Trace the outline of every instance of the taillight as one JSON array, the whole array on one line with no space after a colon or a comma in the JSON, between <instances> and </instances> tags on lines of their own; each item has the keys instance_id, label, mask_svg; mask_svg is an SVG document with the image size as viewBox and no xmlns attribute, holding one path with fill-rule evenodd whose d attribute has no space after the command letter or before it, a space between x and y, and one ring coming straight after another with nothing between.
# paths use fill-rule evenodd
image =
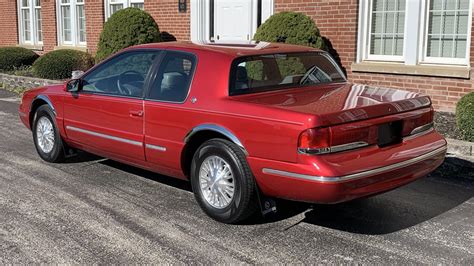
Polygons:
<instances>
[{"instance_id":1,"label":"taillight","mask_svg":"<svg viewBox=\"0 0 474 266\"><path fill-rule=\"evenodd\" d=\"M372 138L371 127L355 128L345 128L343 129L339 127L333 128L325 127L323 128L314 128L303 131L300 135L298 145L298 150L300 153L311 154L322 154L336 152L353 149L369 145Z\"/></svg>"},{"instance_id":2,"label":"taillight","mask_svg":"<svg viewBox=\"0 0 474 266\"><path fill-rule=\"evenodd\" d=\"M330 147L330 129L326 127L327 128L314 128L304 131L300 134L298 147L301 152L308 153L324 153L323 151Z\"/></svg>"}]
</instances>

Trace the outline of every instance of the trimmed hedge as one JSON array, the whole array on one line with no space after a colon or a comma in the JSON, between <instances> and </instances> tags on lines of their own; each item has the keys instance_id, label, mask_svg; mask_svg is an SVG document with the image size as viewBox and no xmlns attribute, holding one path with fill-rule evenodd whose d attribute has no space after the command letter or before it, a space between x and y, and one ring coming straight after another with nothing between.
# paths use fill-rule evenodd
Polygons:
<instances>
[{"instance_id":1,"label":"trimmed hedge","mask_svg":"<svg viewBox=\"0 0 474 266\"><path fill-rule=\"evenodd\" d=\"M267 21L260 26L254 36L254 40L258 41L277 42L301 45L322 49L327 49L324 41L320 34L319 30L311 18L301 13L293 12L281 12L271 16Z\"/></svg>"},{"instance_id":2,"label":"trimmed hedge","mask_svg":"<svg viewBox=\"0 0 474 266\"><path fill-rule=\"evenodd\" d=\"M105 24L99 40L96 58L97 62L101 61L113 54L121 50L130 46L147 43L160 42L161 40L160 32L157 24L149 14L137 8L127 8L118 11L109 18Z\"/></svg>"},{"instance_id":3,"label":"trimmed hedge","mask_svg":"<svg viewBox=\"0 0 474 266\"><path fill-rule=\"evenodd\" d=\"M8 71L25 66L31 66L35 60L39 57L36 53L28 49L20 47L2 47L0 50L0 71Z\"/></svg>"},{"instance_id":4,"label":"trimmed hedge","mask_svg":"<svg viewBox=\"0 0 474 266\"><path fill-rule=\"evenodd\" d=\"M33 65L33 72L35 76L46 79L54 79L58 80L71 78L71 72L75 70L80 70L85 71L94 65L94 60L92 56L88 53L76 50L67 49L63 49L50 52L44 55L37 59Z\"/></svg>"},{"instance_id":5,"label":"trimmed hedge","mask_svg":"<svg viewBox=\"0 0 474 266\"><path fill-rule=\"evenodd\" d=\"M472 92L464 96L463 96L457 104L456 111L456 119L457 125L460 130L462 136L466 141L474 142L474 92Z\"/></svg>"}]
</instances>

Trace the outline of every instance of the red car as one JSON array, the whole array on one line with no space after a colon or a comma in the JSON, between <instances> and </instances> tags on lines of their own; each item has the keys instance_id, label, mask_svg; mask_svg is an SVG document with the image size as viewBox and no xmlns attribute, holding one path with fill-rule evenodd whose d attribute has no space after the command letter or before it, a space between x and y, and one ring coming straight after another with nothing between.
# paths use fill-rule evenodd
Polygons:
<instances>
[{"instance_id":1,"label":"red car","mask_svg":"<svg viewBox=\"0 0 474 266\"><path fill-rule=\"evenodd\" d=\"M19 112L22 122L33 131L34 143L41 158L49 162L61 162L71 150L78 149L173 177L190 180L197 202L207 214L218 221L234 223L246 218L261 206L262 199L274 197L307 202L329 204L342 202L387 191L406 184L431 172L443 162L446 150L446 140L433 129L433 110L429 97L406 91L352 84L348 83L343 73L327 52L307 47L259 42L250 44L224 44L166 43L135 46L124 50L92 68L78 79L71 80L62 85L55 85L38 88L25 93Z\"/></svg>"}]
</instances>

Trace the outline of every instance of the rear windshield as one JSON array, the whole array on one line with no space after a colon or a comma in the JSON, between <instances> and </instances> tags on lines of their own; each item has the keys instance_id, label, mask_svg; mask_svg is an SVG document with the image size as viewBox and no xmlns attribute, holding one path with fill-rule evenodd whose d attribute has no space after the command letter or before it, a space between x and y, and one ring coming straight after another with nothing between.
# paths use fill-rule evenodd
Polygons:
<instances>
[{"instance_id":1,"label":"rear windshield","mask_svg":"<svg viewBox=\"0 0 474 266\"><path fill-rule=\"evenodd\" d=\"M230 95L244 94L249 93L281 89L289 87L300 87L317 84L336 82L344 82L345 78L341 70L327 54L319 52L306 52L304 53L274 54L237 58L233 63L231 68L230 83Z\"/></svg>"}]
</instances>

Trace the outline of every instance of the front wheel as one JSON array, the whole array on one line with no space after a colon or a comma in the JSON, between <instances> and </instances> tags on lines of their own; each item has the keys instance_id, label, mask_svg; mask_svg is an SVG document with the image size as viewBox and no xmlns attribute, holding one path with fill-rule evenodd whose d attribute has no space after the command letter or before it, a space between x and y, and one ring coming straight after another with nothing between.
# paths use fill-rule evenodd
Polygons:
<instances>
[{"instance_id":1,"label":"front wheel","mask_svg":"<svg viewBox=\"0 0 474 266\"><path fill-rule=\"evenodd\" d=\"M233 143L222 139L212 139L202 144L194 155L191 167L191 182L194 194L197 201L206 214L218 221L226 223L236 223L245 219L254 213L258 207L256 197L256 185L252 173L244 155L240 148Z\"/></svg>"},{"instance_id":2,"label":"front wheel","mask_svg":"<svg viewBox=\"0 0 474 266\"><path fill-rule=\"evenodd\" d=\"M42 105L37 109L32 129L33 133L34 142L36 149L38 153L42 159L48 162L60 162L65 159L64 146L58 129L55 122L55 117L54 113L48 105Z\"/></svg>"}]
</instances>

